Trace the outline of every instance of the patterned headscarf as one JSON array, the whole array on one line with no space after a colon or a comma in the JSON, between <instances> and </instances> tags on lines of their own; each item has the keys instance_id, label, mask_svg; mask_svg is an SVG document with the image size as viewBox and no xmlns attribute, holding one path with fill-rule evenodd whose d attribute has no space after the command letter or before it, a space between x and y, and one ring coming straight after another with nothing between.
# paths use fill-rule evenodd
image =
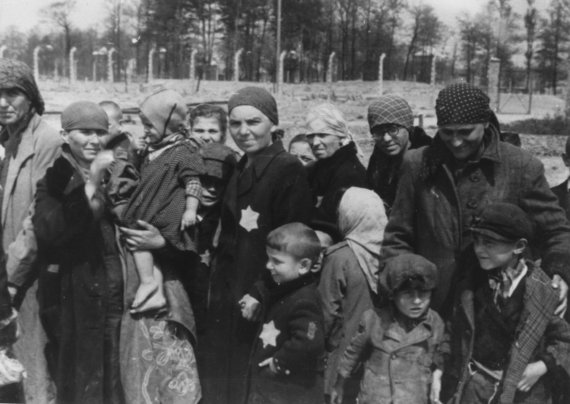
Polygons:
<instances>
[{"instance_id":1,"label":"patterned headscarf","mask_svg":"<svg viewBox=\"0 0 570 404\"><path fill-rule=\"evenodd\" d=\"M453 124L470 124L485 123L489 121L490 115L489 98L482 90L470 84L464 83L457 83L444 88L438 95L436 102L437 125L441 126Z\"/></svg>"},{"instance_id":2,"label":"patterned headscarf","mask_svg":"<svg viewBox=\"0 0 570 404\"><path fill-rule=\"evenodd\" d=\"M42 115L45 108L44 101L40 93L33 75L32 71L28 65L17 60L0 58L0 88L4 89L13 88L17 88L24 92L29 99L37 114Z\"/></svg>"},{"instance_id":3,"label":"patterned headscarf","mask_svg":"<svg viewBox=\"0 0 570 404\"><path fill-rule=\"evenodd\" d=\"M409 128L413 126L413 113L411 108L407 102L401 97L394 95L384 95L371 103L368 108L368 113L367 118L371 131L374 127L385 124L396 124L406 128Z\"/></svg>"},{"instance_id":4,"label":"patterned headscarf","mask_svg":"<svg viewBox=\"0 0 570 404\"><path fill-rule=\"evenodd\" d=\"M338 226L341 233L356 257L370 288L374 293L378 293L379 262L380 250L386 225L388 220L382 200L375 192L364 188L352 187L345 192L340 201L338 211Z\"/></svg>"}]
</instances>

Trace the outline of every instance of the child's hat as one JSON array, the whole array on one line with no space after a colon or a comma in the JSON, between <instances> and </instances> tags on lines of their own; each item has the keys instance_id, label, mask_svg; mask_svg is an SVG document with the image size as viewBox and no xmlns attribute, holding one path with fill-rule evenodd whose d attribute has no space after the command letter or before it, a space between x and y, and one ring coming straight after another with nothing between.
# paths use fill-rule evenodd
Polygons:
<instances>
[{"instance_id":1,"label":"child's hat","mask_svg":"<svg viewBox=\"0 0 570 404\"><path fill-rule=\"evenodd\" d=\"M162 134L169 134L178 130L185 122L187 111L187 107L182 96L174 90L162 89L153 93L143 100L140 105L140 111L152 124L157 131Z\"/></svg>"},{"instance_id":2,"label":"child's hat","mask_svg":"<svg viewBox=\"0 0 570 404\"><path fill-rule=\"evenodd\" d=\"M235 153L232 149L225 145L217 143L207 143L200 150L206 169L206 175L221 179L229 179L236 165L236 160Z\"/></svg>"},{"instance_id":3,"label":"child's hat","mask_svg":"<svg viewBox=\"0 0 570 404\"><path fill-rule=\"evenodd\" d=\"M437 268L435 264L420 255L412 254L402 254L388 260L385 264L379 279L381 286L391 294L393 294L405 287L422 290L432 290L436 288L438 277Z\"/></svg>"},{"instance_id":4,"label":"child's hat","mask_svg":"<svg viewBox=\"0 0 570 404\"><path fill-rule=\"evenodd\" d=\"M472 232L485 235L497 240L512 241L522 238L529 240L532 238L533 230L533 226L527 214L518 206L514 204L503 202L498 202L487 205L478 216L474 218L470 228Z\"/></svg>"},{"instance_id":5,"label":"child's hat","mask_svg":"<svg viewBox=\"0 0 570 404\"><path fill-rule=\"evenodd\" d=\"M95 103L87 101L79 101L71 104L64 109L61 115L61 125L63 130L68 131L77 129L88 130L97 130L107 132L109 127L108 116L101 106Z\"/></svg>"}]
</instances>

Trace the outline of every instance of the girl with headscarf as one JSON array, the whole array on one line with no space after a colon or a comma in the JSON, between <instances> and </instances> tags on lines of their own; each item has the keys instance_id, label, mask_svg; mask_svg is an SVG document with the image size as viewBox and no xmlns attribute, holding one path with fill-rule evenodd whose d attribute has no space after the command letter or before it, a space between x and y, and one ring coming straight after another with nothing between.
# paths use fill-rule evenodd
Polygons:
<instances>
[{"instance_id":1,"label":"girl with headscarf","mask_svg":"<svg viewBox=\"0 0 570 404\"><path fill-rule=\"evenodd\" d=\"M317 159L316 163L308 169L309 183L312 191L314 207L313 219L334 223L336 219L336 194L341 189L353 186L357 187L368 188L365 169L358 157L357 145L352 141L352 137L342 113L332 104L325 103L314 107L310 110L306 118L307 136L314 154Z\"/></svg>"},{"instance_id":2,"label":"girl with headscarf","mask_svg":"<svg viewBox=\"0 0 570 404\"><path fill-rule=\"evenodd\" d=\"M382 200L373 191L356 187L352 187L344 192L338 206L338 226L344 240L330 247L325 251L319 285L325 321L325 341L328 354L325 372L325 395L330 394L335 382L338 361L357 329L359 320L363 312L372 307L378 296L378 283L380 250L387 218ZM348 383L345 398L355 398L358 391L358 379ZM356 390L351 394L349 384Z\"/></svg>"},{"instance_id":3,"label":"girl with headscarf","mask_svg":"<svg viewBox=\"0 0 570 404\"><path fill-rule=\"evenodd\" d=\"M0 142L6 151L0 173L1 229L3 251L8 256L6 267L11 293L16 296L14 301L19 311L19 323L24 331L14 346L15 354L29 372L24 384L26 403L42 403L54 398L54 389L48 373L44 352L47 339L39 319L39 314L36 278L42 264L36 260L35 242L30 214L36 189L36 184L45 174L47 169L59 154L62 141L58 132L49 126L42 117L45 107L31 69L24 63L16 60L0 58ZM8 401L18 401L13 397Z\"/></svg>"},{"instance_id":4,"label":"girl with headscarf","mask_svg":"<svg viewBox=\"0 0 570 404\"><path fill-rule=\"evenodd\" d=\"M219 248L212 278L206 335L203 354L209 358L208 369L202 378L204 387L204 402L220 404L244 402L245 397L249 355L258 327L257 320L260 316L261 286L263 280L270 282L271 278L266 268L267 257L265 247L266 236L272 230L284 224L294 222L308 223L311 205L309 189L304 168L298 160L285 151L280 140L273 141L272 134L279 122L276 102L272 95L262 88L246 87L233 94L228 103L230 133L237 146L245 153L229 181L221 208L221 230Z\"/></svg>"}]
</instances>

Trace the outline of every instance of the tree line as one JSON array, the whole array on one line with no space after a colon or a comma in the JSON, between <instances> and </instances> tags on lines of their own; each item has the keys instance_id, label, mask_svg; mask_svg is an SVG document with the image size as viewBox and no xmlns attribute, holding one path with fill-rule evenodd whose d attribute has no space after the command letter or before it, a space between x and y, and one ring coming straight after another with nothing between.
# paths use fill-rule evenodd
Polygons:
<instances>
[{"instance_id":1,"label":"tree line","mask_svg":"<svg viewBox=\"0 0 570 404\"><path fill-rule=\"evenodd\" d=\"M337 80L378 80L378 59L385 53L384 78L391 79L429 81L432 59L435 55L438 82L461 78L471 83L486 85L488 62L495 57L501 59L501 82L506 86L555 91L566 74L565 60L570 36L570 0L553 0L545 10L537 10L535 0L527 0L523 13L513 10L512 0L488 0L475 15L461 14L453 27L444 24L432 6L411 0L282 0L281 50L287 51L285 62L285 80L307 82L325 80L329 55L335 51L337 63L333 73ZM114 62L114 78L124 78L128 60L134 59L139 78L147 73L149 51L156 48L154 70L160 78L188 78L191 52L196 50L196 74L203 78L232 78L234 73L233 57L239 49L243 49L240 60L240 80L255 81L274 80L276 70L277 0L105 0L105 16L102 28L85 28L73 22L72 13L82 5L76 0L56 0L41 9L42 22L53 27L47 34L38 29L23 33L13 26L0 37L0 43L8 47L7 54L31 63L32 51L36 46L50 43L51 52L41 52L41 69L55 75L68 76L68 51L76 46L78 78L104 78L106 58L97 56L103 48L116 50Z\"/></svg>"}]
</instances>

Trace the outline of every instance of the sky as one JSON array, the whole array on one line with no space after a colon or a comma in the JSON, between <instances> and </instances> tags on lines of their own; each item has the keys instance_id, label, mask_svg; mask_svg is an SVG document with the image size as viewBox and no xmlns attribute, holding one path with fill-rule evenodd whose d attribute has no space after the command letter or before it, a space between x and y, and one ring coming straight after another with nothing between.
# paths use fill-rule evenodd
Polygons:
<instances>
[{"instance_id":1,"label":"sky","mask_svg":"<svg viewBox=\"0 0 570 404\"><path fill-rule=\"evenodd\" d=\"M4 32L8 26L14 25L25 32L38 25L47 29L46 22L42 20L40 10L55 0L0 0L0 34ZM411 4L429 4L434 7L438 16L448 25L454 25L457 17L463 13L476 14L488 0L407 0ZM105 0L77 0L77 11L72 19L76 26L85 27L101 24L105 11ZM526 0L510 0L516 12L523 14L526 9ZM536 0L536 7L543 11L551 0ZM285 0L282 4L287 5Z\"/></svg>"}]
</instances>

